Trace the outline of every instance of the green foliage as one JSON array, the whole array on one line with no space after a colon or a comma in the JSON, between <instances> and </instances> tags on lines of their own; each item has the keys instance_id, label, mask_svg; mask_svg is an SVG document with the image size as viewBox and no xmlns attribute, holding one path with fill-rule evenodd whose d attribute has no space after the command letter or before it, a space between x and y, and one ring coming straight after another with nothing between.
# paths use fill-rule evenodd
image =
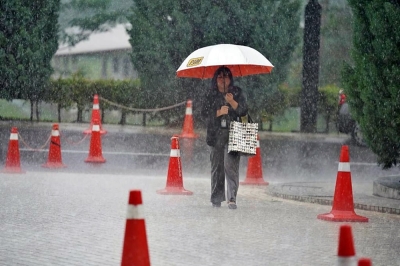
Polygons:
<instances>
[{"instance_id":1,"label":"green foliage","mask_svg":"<svg viewBox=\"0 0 400 266\"><path fill-rule=\"evenodd\" d=\"M58 26L57 22L59 6L59 0L34 0L30 1L14 0L0 1L0 85L1 89L0 98L10 99L17 98L28 99L36 101L41 99L52 71L50 64L52 58L58 47L57 36Z\"/></svg>"},{"instance_id":2,"label":"green foliage","mask_svg":"<svg viewBox=\"0 0 400 266\"><path fill-rule=\"evenodd\" d=\"M352 26L352 22L353 16L350 8L346 1L339 1L318 1L322 7L321 20L320 45L320 61L319 84L321 86L332 84L341 85L341 69L343 65L343 62L351 62L350 51L352 44L352 37L353 33ZM288 77L286 81L291 87L301 87L302 79L303 49L303 42L300 42L293 53L290 64ZM309 2L308 0L303 1L303 5ZM302 8L304 14L304 5Z\"/></svg>"},{"instance_id":3,"label":"green foliage","mask_svg":"<svg viewBox=\"0 0 400 266\"><path fill-rule=\"evenodd\" d=\"M78 109L78 116L77 121L81 123L82 115L82 111L93 102L93 95L97 94L112 102L119 104L119 105L137 108L140 103L140 99L138 96L140 93L140 84L138 80L91 80L84 78L81 73L75 73L70 78L62 79L52 79L49 84L44 100L49 103L56 103L59 108L70 108L75 103ZM116 109L115 107L110 105L106 102L100 101L100 110L112 109Z\"/></svg>"},{"instance_id":4,"label":"green foliage","mask_svg":"<svg viewBox=\"0 0 400 266\"><path fill-rule=\"evenodd\" d=\"M320 85L325 86L331 84L341 84L341 79L340 72L344 62L351 62L350 51L352 44L352 20L353 18L351 9L347 4L341 5L334 5L333 3L329 4L322 4L322 17L320 49Z\"/></svg>"},{"instance_id":5,"label":"green foliage","mask_svg":"<svg viewBox=\"0 0 400 266\"><path fill-rule=\"evenodd\" d=\"M117 23L126 23L126 17L132 5L131 2L123 0L75 0L69 1L63 0L61 6L62 11L59 18L60 27L59 36L61 42L73 45L83 40L87 39L92 32L101 31L107 31L109 28ZM70 29L74 27L74 31Z\"/></svg>"},{"instance_id":6,"label":"green foliage","mask_svg":"<svg viewBox=\"0 0 400 266\"><path fill-rule=\"evenodd\" d=\"M259 118L263 111L273 114L281 113L285 106L276 102L283 98L277 87L286 77L288 65L291 55L299 41L300 1L278 1L267 0L247 1L231 0L211 1L157 0L150 1L144 0L136 0L133 13L128 19L132 25L130 32L132 49L132 61L140 76L143 88L142 96L148 103L159 104L159 94L170 104L190 98L194 99L194 103L199 102L209 85L209 81L200 81L192 79L176 79L176 70L190 53L199 48L220 43L230 43L253 47L267 57L276 66L270 75L257 76L237 79L237 84L244 89L248 99L250 108L255 120Z\"/></svg>"},{"instance_id":7,"label":"green foliage","mask_svg":"<svg viewBox=\"0 0 400 266\"><path fill-rule=\"evenodd\" d=\"M335 85L326 85L326 86L319 88L318 114L322 116L325 120L326 124L325 132L329 132L329 122L333 120L336 121L337 117L338 109L338 93L340 89L340 88Z\"/></svg>"},{"instance_id":8,"label":"green foliage","mask_svg":"<svg viewBox=\"0 0 400 266\"><path fill-rule=\"evenodd\" d=\"M354 61L354 66L347 66L343 72L345 83L345 89L347 93L353 116L360 125L366 142L373 152L378 155L378 162L386 169L398 164L400 152L400 37L400 4L394 1L376 0L372 1L360 0L348 0L354 14L354 47L352 54Z\"/></svg>"}]
</instances>

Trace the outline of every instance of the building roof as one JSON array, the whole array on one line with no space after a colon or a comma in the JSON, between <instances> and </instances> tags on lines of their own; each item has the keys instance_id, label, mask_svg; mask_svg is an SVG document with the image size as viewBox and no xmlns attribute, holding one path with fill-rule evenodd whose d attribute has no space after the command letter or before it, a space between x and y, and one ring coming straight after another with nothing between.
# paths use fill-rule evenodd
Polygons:
<instances>
[{"instance_id":1,"label":"building roof","mask_svg":"<svg viewBox=\"0 0 400 266\"><path fill-rule=\"evenodd\" d=\"M131 46L129 42L130 37L126 31L127 26L120 24L115 27L107 31L103 32L95 32L90 35L86 40L81 41L74 46L69 46L66 44L61 44L55 55L55 56L72 55L93 53L100 52L120 50L130 50Z\"/></svg>"}]
</instances>

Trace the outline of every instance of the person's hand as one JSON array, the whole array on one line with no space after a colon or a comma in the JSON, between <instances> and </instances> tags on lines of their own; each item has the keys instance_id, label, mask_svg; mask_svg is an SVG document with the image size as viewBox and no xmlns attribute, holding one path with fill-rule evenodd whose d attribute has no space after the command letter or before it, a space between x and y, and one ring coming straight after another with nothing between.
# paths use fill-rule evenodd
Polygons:
<instances>
[{"instance_id":1,"label":"person's hand","mask_svg":"<svg viewBox=\"0 0 400 266\"><path fill-rule=\"evenodd\" d=\"M225 95L225 99L227 103L232 104L230 103L234 100L233 95L232 93L228 93Z\"/></svg>"},{"instance_id":2,"label":"person's hand","mask_svg":"<svg viewBox=\"0 0 400 266\"><path fill-rule=\"evenodd\" d=\"M224 115L228 114L229 108L228 106L224 105L223 107L222 105L219 113L220 115Z\"/></svg>"}]
</instances>

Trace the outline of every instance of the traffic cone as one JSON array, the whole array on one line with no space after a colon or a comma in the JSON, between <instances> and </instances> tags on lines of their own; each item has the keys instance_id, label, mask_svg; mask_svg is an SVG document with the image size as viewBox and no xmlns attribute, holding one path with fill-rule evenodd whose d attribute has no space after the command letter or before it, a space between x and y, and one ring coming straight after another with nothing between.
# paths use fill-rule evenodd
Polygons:
<instances>
[{"instance_id":1,"label":"traffic cone","mask_svg":"<svg viewBox=\"0 0 400 266\"><path fill-rule=\"evenodd\" d=\"M52 129L50 144L49 150L48 159L46 163L42 165L42 167L49 168L63 168L67 166L62 163L61 148L61 146L59 130L59 125L57 124L53 124Z\"/></svg>"},{"instance_id":2,"label":"traffic cone","mask_svg":"<svg viewBox=\"0 0 400 266\"><path fill-rule=\"evenodd\" d=\"M317 216L318 219L330 221L345 222L368 222L368 218L358 215L354 212L354 208L351 176L350 167L348 146L343 144L341 151L336 182L336 184L334 196L332 209L330 213L321 214Z\"/></svg>"},{"instance_id":3,"label":"traffic cone","mask_svg":"<svg viewBox=\"0 0 400 266\"><path fill-rule=\"evenodd\" d=\"M5 173L24 173L26 172L22 170L20 166L20 156L18 138L18 130L16 127L12 127L10 137L8 148L7 156L6 160L5 167L2 172Z\"/></svg>"},{"instance_id":4,"label":"traffic cone","mask_svg":"<svg viewBox=\"0 0 400 266\"><path fill-rule=\"evenodd\" d=\"M260 142L258 134L257 135L257 140L256 153L255 155L248 158L248 166L245 180L239 184L243 185L254 185L265 186L269 185L269 183L264 181L263 179L262 166L261 154L260 149Z\"/></svg>"},{"instance_id":5,"label":"traffic cone","mask_svg":"<svg viewBox=\"0 0 400 266\"><path fill-rule=\"evenodd\" d=\"M84 161L86 162L99 163L103 163L107 160L103 159L102 152L101 136L100 131L99 122L96 118L93 123L92 130L90 145L89 153L88 158Z\"/></svg>"},{"instance_id":6,"label":"traffic cone","mask_svg":"<svg viewBox=\"0 0 400 266\"><path fill-rule=\"evenodd\" d=\"M186 105L186 109L184 121L183 128L181 135L178 137L185 138L198 138L198 135L194 132L193 125L192 105L192 100L188 100Z\"/></svg>"},{"instance_id":7,"label":"traffic cone","mask_svg":"<svg viewBox=\"0 0 400 266\"><path fill-rule=\"evenodd\" d=\"M339 233L338 254L338 266L345 266L356 265L357 262L353 239L351 226L349 225L343 225L341 226L340 227Z\"/></svg>"},{"instance_id":8,"label":"traffic cone","mask_svg":"<svg viewBox=\"0 0 400 266\"><path fill-rule=\"evenodd\" d=\"M367 258L360 258L358 261L358 266L372 266L372 264L371 259Z\"/></svg>"},{"instance_id":9,"label":"traffic cone","mask_svg":"<svg viewBox=\"0 0 400 266\"><path fill-rule=\"evenodd\" d=\"M108 132L105 130L103 130L101 123L101 118L99 104L99 99L97 94L94 95L93 104L91 120L91 123L89 129L83 131L85 132L82 133L87 134L91 134L92 132L92 128L95 120L99 120L98 124L100 128L100 134L105 134Z\"/></svg>"},{"instance_id":10,"label":"traffic cone","mask_svg":"<svg viewBox=\"0 0 400 266\"><path fill-rule=\"evenodd\" d=\"M171 148L168 173L166 185L165 189L157 190L157 193L160 194L189 195L193 195L193 192L184 189L180 156L179 139L177 135L174 135L171 139Z\"/></svg>"},{"instance_id":11,"label":"traffic cone","mask_svg":"<svg viewBox=\"0 0 400 266\"><path fill-rule=\"evenodd\" d=\"M132 266L130 265L145 266L150 265L150 259L148 247L144 216L142 212L142 207L143 205L141 191L139 190L131 190L129 196L127 214L125 232L122 255L121 266Z\"/></svg>"}]
</instances>

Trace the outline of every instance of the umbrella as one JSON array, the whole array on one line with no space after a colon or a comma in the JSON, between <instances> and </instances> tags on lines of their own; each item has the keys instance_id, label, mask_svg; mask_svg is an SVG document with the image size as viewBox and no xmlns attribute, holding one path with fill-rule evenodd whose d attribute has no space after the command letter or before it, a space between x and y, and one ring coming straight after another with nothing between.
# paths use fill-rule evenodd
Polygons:
<instances>
[{"instance_id":1,"label":"umbrella","mask_svg":"<svg viewBox=\"0 0 400 266\"><path fill-rule=\"evenodd\" d=\"M177 71L177 77L198 78L205 79L213 77L215 71L221 66L227 66L231 71L233 76L237 77L260 74L270 73L274 66L259 52L251 47L231 44L219 44L201 48L191 53L183 62Z\"/></svg>"}]
</instances>

